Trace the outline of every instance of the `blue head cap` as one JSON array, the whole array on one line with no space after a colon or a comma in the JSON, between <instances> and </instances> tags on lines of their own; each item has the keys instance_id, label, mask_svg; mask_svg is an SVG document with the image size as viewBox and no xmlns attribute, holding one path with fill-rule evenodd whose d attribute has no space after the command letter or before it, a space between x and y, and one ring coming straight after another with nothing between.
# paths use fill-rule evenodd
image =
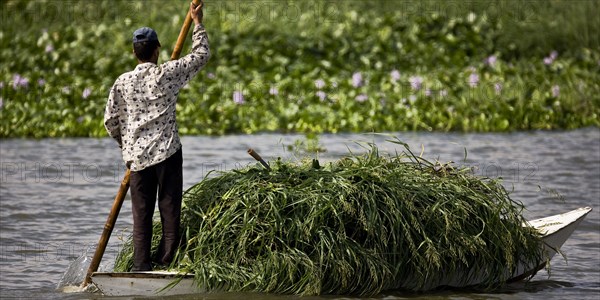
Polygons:
<instances>
[{"instance_id":1,"label":"blue head cap","mask_svg":"<svg viewBox=\"0 0 600 300\"><path fill-rule=\"evenodd\" d=\"M143 27L134 31L133 36L133 43L143 42L150 41L157 41L160 47L160 44L156 31L151 28L147 27Z\"/></svg>"}]
</instances>

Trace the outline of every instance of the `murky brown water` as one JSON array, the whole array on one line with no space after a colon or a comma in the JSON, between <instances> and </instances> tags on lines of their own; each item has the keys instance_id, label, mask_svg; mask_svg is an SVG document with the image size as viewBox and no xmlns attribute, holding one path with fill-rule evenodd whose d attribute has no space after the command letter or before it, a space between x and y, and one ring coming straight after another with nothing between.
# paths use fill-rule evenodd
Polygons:
<instances>
[{"instance_id":1,"label":"murky brown water","mask_svg":"<svg viewBox=\"0 0 600 300\"><path fill-rule=\"evenodd\" d=\"M123 173L120 155L113 141L106 139L50 139L38 140L0 140L0 298L69 299L105 298L98 295L85 293L67 294L56 290L57 283L71 262L96 243L100 235ZM592 206L593 210L562 248L568 259L568 263L558 255L553 259L551 277L543 270L528 285L516 284L496 293L484 294L465 291L447 291L423 294L389 293L375 298L396 299L409 298L440 299L597 299L600 294L600 128L590 128L573 131L494 134L401 133L397 135L417 152L424 146L426 157L478 167L478 174L492 177L503 176L507 188L514 189L513 196L527 206L526 218L536 218L563 212L584 206ZM284 158L293 160L295 156L284 147L304 138L299 135L264 134L217 137L184 137L184 188L201 180L210 169L225 170L254 163L246 153L247 148L253 147L266 159ZM397 145L384 142L381 136L351 134L323 135L320 142L327 151L318 155L323 160L333 159L348 153L348 149L361 151L354 141L375 141L383 150L393 150ZM101 268L108 271L121 244L119 237L129 234L131 226L130 202L125 201ZM232 293L170 298L175 299L286 299L297 297L270 295ZM464 147L468 149L468 159L463 163ZM308 299L328 299L341 297L312 297ZM556 199L554 192L560 193L565 199Z\"/></svg>"}]
</instances>

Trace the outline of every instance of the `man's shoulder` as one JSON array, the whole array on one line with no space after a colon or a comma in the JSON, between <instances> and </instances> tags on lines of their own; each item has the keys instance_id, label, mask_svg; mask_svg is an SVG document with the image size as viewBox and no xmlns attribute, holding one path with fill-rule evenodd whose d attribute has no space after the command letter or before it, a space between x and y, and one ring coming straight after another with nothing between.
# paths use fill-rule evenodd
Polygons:
<instances>
[{"instance_id":1,"label":"man's shoulder","mask_svg":"<svg viewBox=\"0 0 600 300\"><path fill-rule=\"evenodd\" d=\"M135 75L135 70L131 70L133 71L129 71L122 74L115 80L115 85L118 84L129 81L133 79Z\"/></svg>"}]
</instances>

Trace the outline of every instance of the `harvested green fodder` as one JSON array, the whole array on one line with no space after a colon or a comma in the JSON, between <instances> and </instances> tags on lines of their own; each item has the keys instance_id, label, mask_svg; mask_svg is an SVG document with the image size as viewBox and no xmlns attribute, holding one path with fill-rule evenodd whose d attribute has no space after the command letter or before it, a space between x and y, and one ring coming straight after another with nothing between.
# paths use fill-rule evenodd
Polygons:
<instances>
[{"instance_id":1,"label":"harvested green fodder","mask_svg":"<svg viewBox=\"0 0 600 300\"><path fill-rule=\"evenodd\" d=\"M297 164L275 161L271 171L256 167L228 171L204 180L192 187L185 193L182 214L183 246L172 265L175 269L194 273L199 284L210 290L252 291L311 295L318 294L339 294L372 295L391 289L426 290L441 284L451 284L444 279L450 276L453 284L468 282L473 277L481 277L480 288L496 288L507 280L519 261L530 266L537 266L546 260L541 251L541 238L533 228L523 227L522 204L512 200L498 180L476 177L468 170L425 160L412 154L409 149L404 153L385 156L373 145L365 155L354 155L320 166L318 160ZM131 246L130 242L117 259L116 270L125 271L131 267ZM155 238L160 235L160 224L155 225Z\"/></svg>"}]
</instances>

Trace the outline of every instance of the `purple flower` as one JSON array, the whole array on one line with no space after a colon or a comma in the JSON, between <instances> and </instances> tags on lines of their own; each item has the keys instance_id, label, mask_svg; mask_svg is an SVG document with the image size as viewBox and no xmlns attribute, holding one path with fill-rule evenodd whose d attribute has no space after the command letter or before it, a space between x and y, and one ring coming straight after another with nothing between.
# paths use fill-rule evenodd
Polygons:
<instances>
[{"instance_id":1,"label":"purple flower","mask_svg":"<svg viewBox=\"0 0 600 300\"><path fill-rule=\"evenodd\" d=\"M337 88L338 87L338 83L334 81L334 82L331 83L332 87ZM600 61L599 62L600 64Z\"/></svg>"},{"instance_id":2,"label":"purple flower","mask_svg":"<svg viewBox=\"0 0 600 300\"><path fill-rule=\"evenodd\" d=\"M447 90L443 89L444 90L440 90L439 94L442 98L447 96L448 94Z\"/></svg>"},{"instance_id":3,"label":"purple flower","mask_svg":"<svg viewBox=\"0 0 600 300\"><path fill-rule=\"evenodd\" d=\"M409 78L409 82L413 90L418 90L421 88L423 81L422 77L418 76L412 76L410 77Z\"/></svg>"},{"instance_id":4,"label":"purple flower","mask_svg":"<svg viewBox=\"0 0 600 300\"><path fill-rule=\"evenodd\" d=\"M13 76L12 83L13 81L12 85L13 89L17 89L19 87L20 79L21 81L21 76L18 74L14 74Z\"/></svg>"},{"instance_id":5,"label":"purple flower","mask_svg":"<svg viewBox=\"0 0 600 300\"><path fill-rule=\"evenodd\" d=\"M364 94L360 94L355 97L355 100L359 102L363 102L368 100L368 96Z\"/></svg>"},{"instance_id":6,"label":"purple flower","mask_svg":"<svg viewBox=\"0 0 600 300\"><path fill-rule=\"evenodd\" d=\"M45 52L48 53L50 53L54 51L54 48L52 44L48 44L45 48Z\"/></svg>"},{"instance_id":7,"label":"purple flower","mask_svg":"<svg viewBox=\"0 0 600 300\"><path fill-rule=\"evenodd\" d=\"M217 77L216 76L214 73L211 72L207 74L207 76L209 79L213 79Z\"/></svg>"},{"instance_id":8,"label":"purple flower","mask_svg":"<svg viewBox=\"0 0 600 300\"><path fill-rule=\"evenodd\" d=\"M498 94L498 96L501 92L503 87L502 83L496 83L495 82L494 87L496 94Z\"/></svg>"},{"instance_id":9,"label":"purple flower","mask_svg":"<svg viewBox=\"0 0 600 300\"><path fill-rule=\"evenodd\" d=\"M392 70L390 74L391 80L391 81L395 83L399 80L401 75L399 71L397 70L393 70L393 72Z\"/></svg>"},{"instance_id":10,"label":"purple flower","mask_svg":"<svg viewBox=\"0 0 600 300\"><path fill-rule=\"evenodd\" d=\"M497 57L494 55L490 55L492 56L487 57L485 61L485 65L486 64L491 67L494 67L497 61Z\"/></svg>"},{"instance_id":11,"label":"purple flower","mask_svg":"<svg viewBox=\"0 0 600 300\"><path fill-rule=\"evenodd\" d=\"M41 87L44 86L46 82L43 78L39 78L41 79L38 79L37 83L39 84L37 85Z\"/></svg>"},{"instance_id":12,"label":"purple flower","mask_svg":"<svg viewBox=\"0 0 600 300\"><path fill-rule=\"evenodd\" d=\"M278 89L275 87L271 87L269 90L269 94L272 95L276 96L277 95L279 94Z\"/></svg>"},{"instance_id":13,"label":"purple flower","mask_svg":"<svg viewBox=\"0 0 600 300\"><path fill-rule=\"evenodd\" d=\"M240 91L234 91L233 95L233 99L234 103L239 104L244 104L245 102L245 100L242 92Z\"/></svg>"},{"instance_id":14,"label":"purple flower","mask_svg":"<svg viewBox=\"0 0 600 300\"><path fill-rule=\"evenodd\" d=\"M558 85L554 85L553 87L552 85L551 92L553 97L555 98L559 97L560 93L560 87Z\"/></svg>"},{"instance_id":15,"label":"purple flower","mask_svg":"<svg viewBox=\"0 0 600 300\"><path fill-rule=\"evenodd\" d=\"M320 79L319 79L314 82L315 86L317 89L321 89L325 87L326 84L324 80Z\"/></svg>"},{"instance_id":16,"label":"purple flower","mask_svg":"<svg viewBox=\"0 0 600 300\"><path fill-rule=\"evenodd\" d=\"M477 86L479 82L479 75L475 73L471 73L469 77L468 82L469 86L472 87L472 88Z\"/></svg>"},{"instance_id":17,"label":"purple flower","mask_svg":"<svg viewBox=\"0 0 600 300\"><path fill-rule=\"evenodd\" d=\"M68 94L72 91L71 90L69 86L65 86L62 88L62 92L66 94Z\"/></svg>"},{"instance_id":18,"label":"purple flower","mask_svg":"<svg viewBox=\"0 0 600 300\"><path fill-rule=\"evenodd\" d=\"M5 85L5 83L4 82L0 82L0 89L3 89Z\"/></svg>"},{"instance_id":19,"label":"purple flower","mask_svg":"<svg viewBox=\"0 0 600 300\"><path fill-rule=\"evenodd\" d=\"M0 97L0 109L2 109L4 104L3 103L3 98Z\"/></svg>"},{"instance_id":20,"label":"purple flower","mask_svg":"<svg viewBox=\"0 0 600 300\"><path fill-rule=\"evenodd\" d=\"M549 56L544 58L543 61L545 65L549 65L552 64L557 57L558 56L558 52L556 51L552 51L549 55Z\"/></svg>"},{"instance_id":21,"label":"purple flower","mask_svg":"<svg viewBox=\"0 0 600 300\"><path fill-rule=\"evenodd\" d=\"M327 97L326 93L322 91L317 91L316 93L317 97L319 97L321 101L324 101Z\"/></svg>"},{"instance_id":22,"label":"purple flower","mask_svg":"<svg viewBox=\"0 0 600 300\"><path fill-rule=\"evenodd\" d=\"M87 88L85 88L82 94L82 98L85 99L87 99L91 94L91 89Z\"/></svg>"},{"instance_id":23,"label":"purple flower","mask_svg":"<svg viewBox=\"0 0 600 300\"><path fill-rule=\"evenodd\" d=\"M355 72L352 77L352 85L356 88L361 87L363 84L363 78L361 73L359 72Z\"/></svg>"},{"instance_id":24,"label":"purple flower","mask_svg":"<svg viewBox=\"0 0 600 300\"><path fill-rule=\"evenodd\" d=\"M424 93L426 97L427 96L428 97L432 95L432 91L430 89L426 89Z\"/></svg>"},{"instance_id":25,"label":"purple flower","mask_svg":"<svg viewBox=\"0 0 600 300\"><path fill-rule=\"evenodd\" d=\"M29 79L26 78L21 76L20 74L14 74L13 79L13 89L18 89L16 88L22 87L27 88L29 83Z\"/></svg>"}]
</instances>

